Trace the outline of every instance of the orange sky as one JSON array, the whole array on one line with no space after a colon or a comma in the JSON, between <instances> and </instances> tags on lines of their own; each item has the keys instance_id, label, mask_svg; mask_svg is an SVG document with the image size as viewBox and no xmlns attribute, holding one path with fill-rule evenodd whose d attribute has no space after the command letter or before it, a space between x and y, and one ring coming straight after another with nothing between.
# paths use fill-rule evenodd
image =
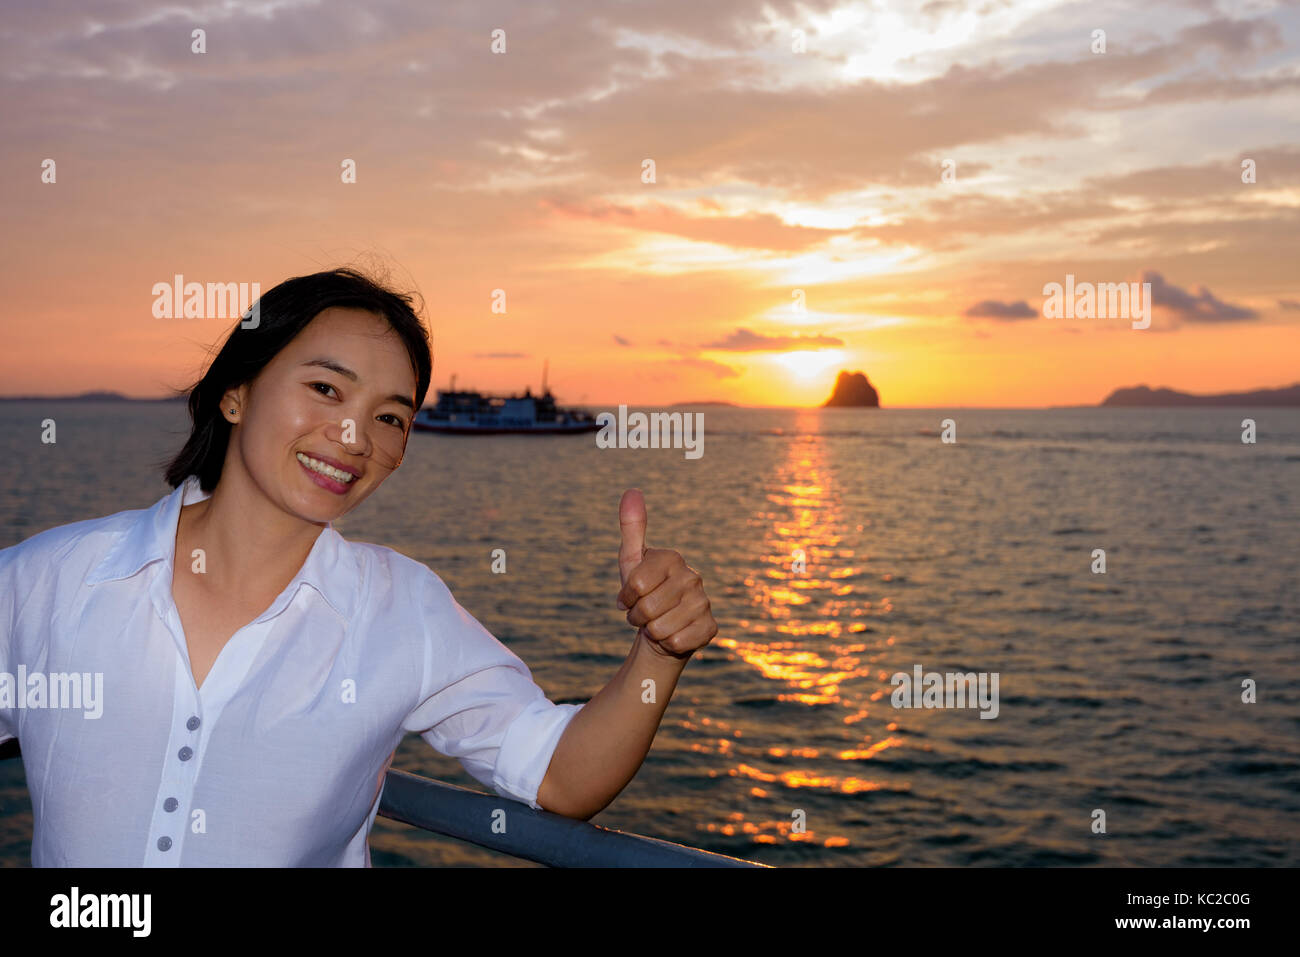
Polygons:
<instances>
[{"instance_id":1,"label":"orange sky","mask_svg":"<svg viewBox=\"0 0 1300 957\"><path fill-rule=\"evenodd\" d=\"M3 394L54 394L104 388L146 397L192 381L232 320L154 318L152 286L178 274L197 282L276 282L337 264L386 264L396 285L422 292L435 344L434 382L504 391L539 384L543 358L561 402L651 405L706 398L767 406L822 403L841 368L866 372L887 406L1095 404L1114 388L1142 383L1202 393L1272 387L1300 382L1300 76L1295 69L1300 9L1241 3L1234 19L1209 4L1154 4L1109 20L1087 4L666 3L611 7L397 3L378 8L290 1L183 10L126 2L92 15L8 10L0 45L2 97L0 274ZM1133 330L1128 319L1044 319L1043 286L1071 275L1092 283L1151 280L1157 296L1150 329ZM507 314L492 314L492 290L506 290ZM206 53L192 53L193 29L205 29ZM356 183L341 182L343 160L356 161ZM56 182L42 183L42 160L55 160ZM506 52L491 52L495 28L506 30ZM1106 53L1091 52L1097 28L1106 29ZM1242 183L1242 160L1253 160L1256 182ZM642 182L644 160L654 160L655 182Z\"/></svg>"}]
</instances>

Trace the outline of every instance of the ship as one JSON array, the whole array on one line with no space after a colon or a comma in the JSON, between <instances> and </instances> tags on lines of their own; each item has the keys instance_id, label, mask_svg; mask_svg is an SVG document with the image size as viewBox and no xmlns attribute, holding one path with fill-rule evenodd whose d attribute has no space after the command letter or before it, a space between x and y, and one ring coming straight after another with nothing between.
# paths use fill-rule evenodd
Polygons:
<instances>
[{"instance_id":1,"label":"ship","mask_svg":"<svg viewBox=\"0 0 1300 957\"><path fill-rule=\"evenodd\" d=\"M534 396L528 386L522 395L498 396L455 388L455 374L451 378L449 390L438 390L436 405L423 407L413 418L412 429L439 433L485 435L502 434L572 434L598 431L600 426L591 414L585 411L558 407L547 385L547 370L544 364L541 395Z\"/></svg>"}]
</instances>

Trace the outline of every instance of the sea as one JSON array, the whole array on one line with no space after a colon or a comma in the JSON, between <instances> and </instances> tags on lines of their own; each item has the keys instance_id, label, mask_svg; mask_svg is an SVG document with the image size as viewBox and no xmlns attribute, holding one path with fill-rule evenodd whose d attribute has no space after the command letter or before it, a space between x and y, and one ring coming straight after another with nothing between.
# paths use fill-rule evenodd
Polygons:
<instances>
[{"instance_id":1,"label":"sea","mask_svg":"<svg viewBox=\"0 0 1300 957\"><path fill-rule=\"evenodd\" d=\"M616 673L634 634L617 607L620 493L640 487L648 507L647 545L677 549L702 576L720 631L687 665L647 758L633 781L593 823L780 867L1010 866L1300 866L1300 409L758 409L710 406L681 410L704 416L702 455L679 448L599 448L593 436L411 436L404 464L365 502L334 524L346 538L386 545L430 566L471 614L523 659L553 702L586 702ZM182 403L0 401L0 548L61 524L151 505L168 492L158 465L181 446L189 426ZM537 866L380 818L369 836L374 866ZM0 865L28 866L33 817L20 760L0 761ZM912 699L893 676L912 675L929 673L998 676L996 713L958 701ZM393 767L485 792L456 762L408 735ZM493 550L505 549L507 573L493 574ZM42 443L43 421L56 421L56 442Z\"/></svg>"}]
</instances>

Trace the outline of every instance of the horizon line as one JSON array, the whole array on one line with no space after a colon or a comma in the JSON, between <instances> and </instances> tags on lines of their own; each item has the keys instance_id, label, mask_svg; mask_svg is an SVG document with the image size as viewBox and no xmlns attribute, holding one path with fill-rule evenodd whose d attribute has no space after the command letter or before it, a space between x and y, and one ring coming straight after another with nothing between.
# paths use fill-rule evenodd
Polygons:
<instances>
[{"instance_id":1,"label":"horizon line","mask_svg":"<svg viewBox=\"0 0 1300 957\"><path fill-rule=\"evenodd\" d=\"M1152 393L1171 392L1182 397L1205 400L1237 398L1255 393L1277 392L1300 388L1300 381L1289 385L1260 387L1232 392L1206 393L1187 393L1167 386L1151 387L1145 384L1115 387L1100 402L1018 405L966 405L958 404L875 406L866 405L830 406L826 403L807 405L767 405L747 404L719 399L709 399L663 403L593 402L568 402L567 407L587 409L625 406L629 408L665 408L695 406L713 406L734 408L806 410L828 408L865 408L911 410L938 409L1037 410L1107 407L1104 402L1118 392L1144 390ZM0 394L0 401L79 401L186 402L189 392L150 396L132 396L110 389L90 389L81 392L49 395ZM1146 403L1132 405L1118 405L1109 407L1157 407ZM426 393L426 402L420 409L432 408Z\"/></svg>"},{"instance_id":2,"label":"horizon line","mask_svg":"<svg viewBox=\"0 0 1300 957\"><path fill-rule=\"evenodd\" d=\"M1093 403L1052 404L1042 405L967 405L963 404L868 406L786 405L757 405L728 402L679 402L662 404L648 403L572 403L567 407L585 409L626 407L630 409L662 409L704 406L763 411L787 410L792 411L811 411L827 409L893 411L971 410L980 411L1041 411L1108 408L1120 409L1183 408L1195 409L1218 408L1246 408L1250 406L1222 405L1163 406L1154 404L1104 405L1104 401ZM0 402L19 402L96 401L95 396L88 399L83 395L17 396L0 395ZM102 401L132 402L185 402L184 397L135 397L122 395L104 396ZM1294 406L1265 406L1260 407L1294 408ZM434 405L424 405L421 409L432 409Z\"/></svg>"}]
</instances>

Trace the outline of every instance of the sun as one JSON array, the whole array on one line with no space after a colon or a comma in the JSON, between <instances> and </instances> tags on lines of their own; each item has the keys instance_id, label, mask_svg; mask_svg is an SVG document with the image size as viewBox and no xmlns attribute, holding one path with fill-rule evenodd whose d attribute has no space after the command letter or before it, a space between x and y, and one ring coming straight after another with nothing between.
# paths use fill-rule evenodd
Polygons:
<instances>
[{"instance_id":1,"label":"sun","mask_svg":"<svg viewBox=\"0 0 1300 957\"><path fill-rule=\"evenodd\" d=\"M775 361L785 367L792 377L800 381L810 381L822 377L828 369L833 368L843 360L843 350L806 350L794 351L774 356Z\"/></svg>"}]
</instances>

